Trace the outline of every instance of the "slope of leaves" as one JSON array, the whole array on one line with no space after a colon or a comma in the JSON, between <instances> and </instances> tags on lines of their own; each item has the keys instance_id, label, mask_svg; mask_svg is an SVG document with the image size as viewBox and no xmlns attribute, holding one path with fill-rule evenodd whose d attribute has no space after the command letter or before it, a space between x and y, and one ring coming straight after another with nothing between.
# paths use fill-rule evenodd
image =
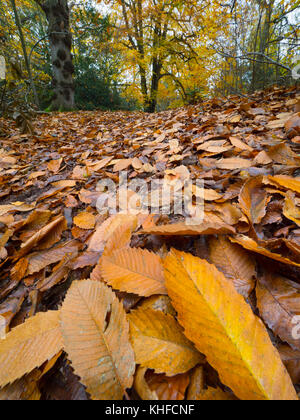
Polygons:
<instances>
[{"instance_id":1,"label":"slope of leaves","mask_svg":"<svg viewBox=\"0 0 300 420\"><path fill-rule=\"evenodd\" d=\"M34 122L34 135L21 134L13 123L1 119L0 159L0 334L8 333L6 340L0 341L0 399L116 399L125 398L195 400L253 398L275 399L294 398L300 389L299 327L296 323L299 316L300 241L299 218L300 201L299 137L294 127L300 126L300 118L296 111L300 99L295 89L282 90L276 88L245 98L214 99L203 104L156 114L84 112L40 116ZM176 190L176 181L192 181L193 185L188 191L189 202L180 215L173 210L183 198L181 190L169 204L161 195L160 183L152 192L157 204L155 209L132 209L132 203L144 204L139 191L130 190L124 195L119 170L128 170L128 180L142 180L148 188L155 180ZM194 214L194 201L204 198L204 220L192 226L188 221ZM240 346L235 350L234 369L228 367L225 355L233 341ZM203 286L202 274L205 260L210 264L210 289ZM179 262L166 257L172 247L184 261ZM99 181L116 184L115 198ZM190 276L183 264L185 260L196 261ZM214 307L217 297L223 301L226 311ZM118 215L109 210L115 199ZM233 315L225 326L221 321L226 315ZM112 341L108 347L103 345L107 334ZM203 180L203 190L195 183ZM61 325L54 324L61 315Z\"/></svg>"}]
</instances>

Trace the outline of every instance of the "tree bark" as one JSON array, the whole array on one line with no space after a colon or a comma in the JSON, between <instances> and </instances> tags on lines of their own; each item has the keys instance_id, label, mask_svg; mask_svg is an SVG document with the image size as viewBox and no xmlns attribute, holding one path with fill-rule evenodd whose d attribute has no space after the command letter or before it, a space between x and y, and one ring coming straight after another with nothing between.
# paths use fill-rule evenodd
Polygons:
<instances>
[{"instance_id":1,"label":"tree bark","mask_svg":"<svg viewBox=\"0 0 300 420\"><path fill-rule=\"evenodd\" d=\"M51 106L52 110L71 110L75 108L75 96L73 75L74 71L72 52L72 36L70 30L70 12L67 0L48 0L44 1L36 0L45 13L49 27L49 38L50 46L53 77L52 83L54 94Z\"/></svg>"}]
</instances>

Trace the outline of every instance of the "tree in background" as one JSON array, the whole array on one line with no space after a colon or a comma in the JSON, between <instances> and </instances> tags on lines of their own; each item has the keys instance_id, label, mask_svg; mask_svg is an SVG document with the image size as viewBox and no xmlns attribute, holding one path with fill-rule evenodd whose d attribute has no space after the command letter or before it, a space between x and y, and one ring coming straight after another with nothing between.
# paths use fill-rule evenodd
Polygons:
<instances>
[{"instance_id":1,"label":"tree in background","mask_svg":"<svg viewBox=\"0 0 300 420\"><path fill-rule=\"evenodd\" d=\"M109 16L102 16L91 1L87 1L83 5L73 6L72 11L71 18L73 35L73 48L75 71L75 96L77 106L81 109L126 109L130 108L129 104L121 97L122 89L122 70L124 61L124 57L114 47L111 34Z\"/></svg>"},{"instance_id":2,"label":"tree in background","mask_svg":"<svg viewBox=\"0 0 300 420\"><path fill-rule=\"evenodd\" d=\"M179 91L182 97L186 100L186 91L182 80L187 72L199 67L199 61L204 58L201 50L206 48L210 36L216 37L227 18L226 10L215 1L195 0L176 1L166 0L113 0L109 2L114 11L113 15L115 22L115 42L128 57L128 63L132 69L137 69L140 80L140 91L143 99L144 111L149 112L154 112L158 103L159 86L164 78L171 78L175 89Z\"/></svg>"},{"instance_id":3,"label":"tree in background","mask_svg":"<svg viewBox=\"0 0 300 420\"><path fill-rule=\"evenodd\" d=\"M216 50L223 60L221 76L216 84L218 89L225 95L232 93L242 93L253 92L258 89L264 89L275 84L280 85L288 85L295 82L292 78L293 61L299 51L300 44L299 39L300 34L299 21L300 17L299 12L300 0L257 0L250 2L240 0L236 5L231 17L229 30L226 38L216 41Z\"/></svg>"},{"instance_id":4,"label":"tree in background","mask_svg":"<svg viewBox=\"0 0 300 420\"><path fill-rule=\"evenodd\" d=\"M300 0L231 0L227 2L200 0L96 0L73 1L69 3L70 11L66 0L0 0L0 54L5 56L8 70L6 84L0 86L0 104L14 104L17 100L29 108L38 103L41 109L72 109L75 101L79 109L144 109L151 112L198 102L205 97L234 94L243 95L275 84L285 86L295 83L292 73L299 50L299 22ZM56 92L52 102L53 88Z\"/></svg>"},{"instance_id":5,"label":"tree in background","mask_svg":"<svg viewBox=\"0 0 300 420\"><path fill-rule=\"evenodd\" d=\"M73 77L74 70L72 54L72 37L70 29L70 12L67 0L35 0L44 12L48 21L49 29L48 28L51 56L51 60L53 76L53 81L52 79L54 93L51 106L52 110L72 110L75 106L75 93Z\"/></svg>"}]
</instances>

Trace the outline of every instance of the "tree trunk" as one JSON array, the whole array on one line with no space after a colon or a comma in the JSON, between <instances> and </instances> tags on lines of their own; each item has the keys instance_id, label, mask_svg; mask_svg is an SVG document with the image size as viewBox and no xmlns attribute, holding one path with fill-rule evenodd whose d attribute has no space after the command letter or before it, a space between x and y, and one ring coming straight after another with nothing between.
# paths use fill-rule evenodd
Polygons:
<instances>
[{"instance_id":1,"label":"tree trunk","mask_svg":"<svg viewBox=\"0 0 300 420\"><path fill-rule=\"evenodd\" d=\"M53 77L53 86L54 94L51 106L52 110L72 110L75 106L73 73L74 73L73 59L71 51L72 49L72 36L70 30L70 12L67 0L47 0L41 3L37 0L44 11L49 25L49 36Z\"/></svg>"},{"instance_id":2,"label":"tree trunk","mask_svg":"<svg viewBox=\"0 0 300 420\"><path fill-rule=\"evenodd\" d=\"M143 105L145 113L149 105L148 90L147 84L146 73L145 69L140 64L139 68L141 83L141 90L143 98Z\"/></svg>"},{"instance_id":3,"label":"tree trunk","mask_svg":"<svg viewBox=\"0 0 300 420\"><path fill-rule=\"evenodd\" d=\"M150 98L146 112L153 113L156 111L158 92L159 83L161 76L161 65L158 60L154 57L153 64L153 68L151 88Z\"/></svg>"}]
</instances>

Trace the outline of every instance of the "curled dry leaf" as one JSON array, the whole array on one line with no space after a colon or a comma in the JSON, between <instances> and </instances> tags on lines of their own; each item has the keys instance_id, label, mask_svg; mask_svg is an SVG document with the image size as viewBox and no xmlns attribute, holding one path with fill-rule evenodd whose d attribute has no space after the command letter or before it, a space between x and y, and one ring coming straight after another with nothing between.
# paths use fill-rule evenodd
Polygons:
<instances>
[{"instance_id":1,"label":"curled dry leaf","mask_svg":"<svg viewBox=\"0 0 300 420\"><path fill-rule=\"evenodd\" d=\"M155 391L152 391L149 386L147 382L146 383L145 375L148 369L139 366L137 369L134 381L134 387L136 391L142 400L145 400L154 401L159 399Z\"/></svg>"},{"instance_id":2,"label":"curled dry leaf","mask_svg":"<svg viewBox=\"0 0 300 420\"><path fill-rule=\"evenodd\" d=\"M252 224L259 224L266 215L266 208L271 198L263 187L262 183L263 181L263 176L260 177L250 178L245 184L240 193L239 200L239 204L244 213Z\"/></svg>"},{"instance_id":3,"label":"curled dry leaf","mask_svg":"<svg viewBox=\"0 0 300 420\"><path fill-rule=\"evenodd\" d=\"M300 264L290 260L289 259L284 257L279 254L274 253L261 246L256 242L252 239L246 236L242 235L239 235L233 238L230 238L231 242L234 243L241 245L243 248L256 253L277 261L285 264L290 265L297 267L300 267Z\"/></svg>"},{"instance_id":4,"label":"curled dry leaf","mask_svg":"<svg viewBox=\"0 0 300 420\"><path fill-rule=\"evenodd\" d=\"M190 379L188 373L184 374L180 374L172 377L168 377L163 374L156 374L148 370L145 376L150 390L155 392L159 400L166 401L179 401L184 400L187 388L189 384Z\"/></svg>"},{"instance_id":5,"label":"curled dry leaf","mask_svg":"<svg viewBox=\"0 0 300 420\"><path fill-rule=\"evenodd\" d=\"M216 162L216 167L220 169L234 170L239 169L244 169L248 168L252 166L252 161L250 160L245 159L241 158L224 158Z\"/></svg>"},{"instance_id":6,"label":"curled dry leaf","mask_svg":"<svg viewBox=\"0 0 300 420\"><path fill-rule=\"evenodd\" d=\"M132 343L136 358L136 363L144 367L152 369L157 373L165 373L168 377L187 372L200 362L202 362L206 359L195 349L193 344L184 336L182 329L173 317L162 312L151 309L143 309L141 308L132 312L128 317L130 324L130 334Z\"/></svg>"},{"instance_id":7,"label":"curled dry leaf","mask_svg":"<svg viewBox=\"0 0 300 420\"><path fill-rule=\"evenodd\" d=\"M191 225L184 223L174 223L176 224L160 225L162 226L151 227L142 231L141 233L148 234L160 235L165 236L192 236L205 235L226 234L230 234L235 233L235 229L225 223L214 224L204 223L201 225Z\"/></svg>"},{"instance_id":8,"label":"curled dry leaf","mask_svg":"<svg viewBox=\"0 0 300 420\"><path fill-rule=\"evenodd\" d=\"M282 363L277 351L273 346L268 334L260 319L256 317L241 295L235 289L232 283L214 266L189 254L172 250L165 262L166 285L174 306L178 313L178 321L184 327L186 336L195 344L197 349L207 357L208 361L218 372L223 383L232 389L236 396L245 400L298 400L289 376Z\"/></svg>"},{"instance_id":9,"label":"curled dry leaf","mask_svg":"<svg viewBox=\"0 0 300 420\"><path fill-rule=\"evenodd\" d=\"M61 157L60 159L56 160L52 160L49 162L47 166L49 171L56 173L60 171L59 170L63 160Z\"/></svg>"},{"instance_id":10,"label":"curled dry leaf","mask_svg":"<svg viewBox=\"0 0 300 420\"><path fill-rule=\"evenodd\" d=\"M46 313L40 313L25 321L25 323L13 329L1 343L0 350L0 363L1 367L0 374L0 388L11 383L40 366L46 361L50 359L60 352L63 347L62 337L59 324L59 311L50 311Z\"/></svg>"},{"instance_id":11,"label":"curled dry leaf","mask_svg":"<svg viewBox=\"0 0 300 420\"><path fill-rule=\"evenodd\" d=\"M60 237L63 231L67 229L67 222L64 216L60 216L48 224L37 232L26 242L22 245L15 258L15 259L20 258L24 256L32 249L38 245L40 250L48 248L60 240Z\"/></svg>"},{"instance_id":12,"label":"curled dry leaf","mask_svg":"<svg viewBox=\"0 0 300 420\"><path fill-rule=\"evenodd\" d=\"M27 270L26 275L30 275L36 273L40 271L44 268L63 259L67 254L75 254L78 250L78 244L76 247L76 242L71 243L56 247L50 250L38 252L33 253L27 257L28 262L28 266Z\"/></svg>"},{"instance_id":13,"label":"curled dry leaf","mask_svg":"<svg viewBox=\"0 0 300 420\"><path fill-rule=\"evenodd\" d=\"M285 189L291 190L299 194L300 194L300 178L293 178L288 176L282 175L278 175L276 176L270 176L269 175L268 180L276 185Z\"/></svg>"},{"instance_id":14,"label":"curled dry leaf","mask_svg":"<svg viewBox=\"0 0 300 420\"><path fill-rule=\"evenodd\" d=\"M103 256L100 261L101 267L101 274L104 281L114 288L114 289L147 297L156 294L166 294L165 283L161 258L157 255L147 250L137 249L121 249L108 256Z\"/></svg>"},{"instance_id":15,"label":"curled dry leaf","mask_svg":"<svg viewBox=\"0 0 300 420\"><path fill-rule=\"evenodd\" d=\"M299 112L294 115L286 122L285 127L287 134L288 138L292 139L293 138L300 135L300 112Z\"/></svg>"},{"instance_id":16,"label":"curled dry leaf","mask_svg":"<svg viewBox=\"0 0 300 420\"><path fill-rule=\"evenodd\" d=\"M72 362L76 375L80 377L82 382L87 388L93 399L104 400L121 400L127 389L133 385L133 376L135 369L134 353L129 341L129 325L122 305L112 291L104 284L87 280L86 281L74 282L68 293L61 310L61 325L65 349Z\"/></svg>"},{"instance_id":17,"label":"curled dry leaf","mask_svg":"<svg viewBox=\"0 0 300 420\"><path fill-rule=\"evenodd\" d=\"M286 342L295 349L300 350L300 338L296 339L297 334L297 326L294 322L295 317L300 315L300 286L297 284L276 274L267 273L264 277L260 278L258 282L256 291L257 303L260 313L264 321L275 334L280 337L282 341Z\"/></svg>"},{"instance_id":18,"label":"curled dry leaf","mask_svg":"<svg viewBox=\"0 0 300 420\"><path fill-rule=\"evenodd\" d=\"M211 262L216 265L219 270L223 272L228 279L232 280L235 287L238 292L245 297L248 298L255 286L255 279L256 271L254 258L241 247L230 242L227 238L219 236L218 238L211 238L209 243L210 245L210 254Z\"/></svg>"},{"instance_id":19,"label":"curled dry leaf","mask_svg":"<svg viewBox=\"0 0 300 420\"><path fill-rule=\"evenodd\" d=\"M204 374L202 366L197 366L194 370L191 375L190 385L188 389L187 399L190 401L196 400L197 401L203 400L210 401L210 400L225 401L235 400L236 398L234 396L227 392L222 391L219 387L215 388L209 386L206 388L204 384Z\"/></svg>"}]
</instances>

